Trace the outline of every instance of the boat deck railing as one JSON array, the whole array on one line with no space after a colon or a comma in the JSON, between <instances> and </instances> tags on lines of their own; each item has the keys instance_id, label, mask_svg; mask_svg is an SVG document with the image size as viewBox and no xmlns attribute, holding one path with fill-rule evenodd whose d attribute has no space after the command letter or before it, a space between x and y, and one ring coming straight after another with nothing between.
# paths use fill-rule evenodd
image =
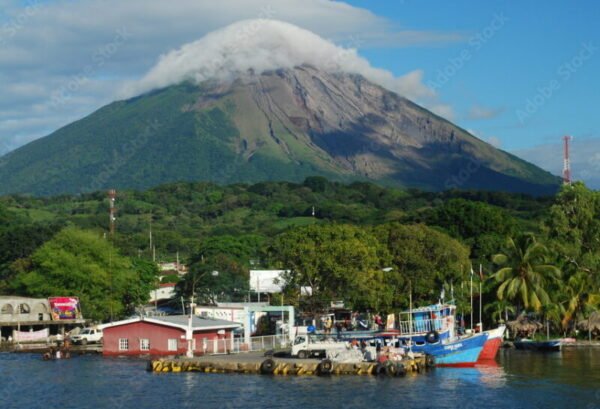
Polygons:
<instances>
[{"instance_id":1,"label":"boat deck railing","mask_svg":"<svg viewBox=\"0 0 600 409\"><path fill-rule=\"evenodd\" d=\"M445 331L449 329L449 324L448 320L445 316L444 318L423 320L403 321L399 321L397 325L399 331L403 334L427 333L433 331L441 332Z\"/></svg>"}]
</instances>

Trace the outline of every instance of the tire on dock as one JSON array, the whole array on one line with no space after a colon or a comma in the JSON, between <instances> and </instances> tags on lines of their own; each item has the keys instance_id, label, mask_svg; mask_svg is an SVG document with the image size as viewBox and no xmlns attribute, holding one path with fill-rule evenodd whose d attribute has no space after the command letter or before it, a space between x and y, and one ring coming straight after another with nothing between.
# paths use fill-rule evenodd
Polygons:
<instances>
[{"instance_id":1,"label":"tire on dock","mask_svg":"<svg viewBox=\"0 0 600 409\"><path fill-rule=\"evenodd\" d=\"M393 377L397 376L398 369L396 364L393 362L388 360L385 364L385 372L389 377Z\"/></svg>"},{"instance_id":2,"label":"tire on dock","mask_svg":"<svg viewBox=\"0 0 600 409\"><path fill-rule=\"evenodd\" d=\"M406 376L407 372L407 370L404 364L405 363L399 362L396 365L396 376L398 377L402 377Z\"/></svg>"},{"instance_id":3,"label":"tire on dock","mask_svg":"<svg viewBox=\"0 0 600 409\"><path fill-rule=\"evenodd\" d=\"M260 366L260 373L264 375L271 375L275 372L276 364L274 360L269 358L263 361Z\"/></svg>"},{"instance_id":4,"label":"tire on dock","mask_svg":"<svg viewBox=\"0 0 600 409\"><path fill-rule=\"evenodd\" d=\"M427 368L431 368L435 367L435 357L431 355L426 355L426 366Z\"/></svg>"},{"instance_id":5,"label":"tire on dock","mask_svg":"<svg viewBox=\"0 0 600 409\"><path fill-rule=\"evenodd\" d=\"M317 370L317 374L320 376L328 376L332 374L333 370L333 363L330 359L325 359L318 364Z\"/></svg>"},{"instance_id":6,"label":"tire on dock","mask_svg":"<svg viewBox=\"0 0 600 409\"><path fill-rule=\"evenodd\" d=\"M373 375L378 376L382 376L386 375L387 371L386 370L386 365L382 363L377 363L377 364L373 369Z\"/></svg>"}]
</instances>

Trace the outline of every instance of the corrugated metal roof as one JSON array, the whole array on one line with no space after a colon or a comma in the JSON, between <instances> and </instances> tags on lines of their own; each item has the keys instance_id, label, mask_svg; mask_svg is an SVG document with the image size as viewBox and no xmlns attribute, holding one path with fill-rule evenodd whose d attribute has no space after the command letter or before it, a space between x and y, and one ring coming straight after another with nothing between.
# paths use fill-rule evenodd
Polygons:
<instances>
[{"instance_id":1,"label":"corrugated metal roof","mask_svg":"<svg viewBox=\"0 0 600 409\"><path fill-rule=\"evenodd\" d=\"M119 321L99 326L105 329L108 328L120 326L138 322L147 322L166 325L179 328L185 330L188 328L188 315L173 315L171 316L135 317L127 320ZM211 329L233 329L241 327L240 323L223 320L194 316L192 322L193 331Z\"/></svg>"},{"instance_id":2,"label":"corrugated metal roof","mask_svg":"<svg viewBox=\"0 0 600 409\"><path fill-rule=\"evenodd\" d=\"M203 317L194 316L192 322L193 328L201 328L221 326L240 326L241 324L229 321L224 320L207 318ZM189 316L185 315L171 315L169 316L162 316L152 317L152 319L161 321L177 325L183 326L187 326L188 322Z\"/></svg>"}]
</instances>

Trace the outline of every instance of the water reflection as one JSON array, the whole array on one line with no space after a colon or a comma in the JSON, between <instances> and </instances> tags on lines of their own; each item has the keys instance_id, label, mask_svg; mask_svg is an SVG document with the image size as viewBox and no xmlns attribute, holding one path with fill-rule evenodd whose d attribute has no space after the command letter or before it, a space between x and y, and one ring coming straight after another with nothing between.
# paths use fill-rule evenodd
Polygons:
<instances>
[{"instance_id":1,"label":"water reflection","mask_svg":"<svg viewBox=\"0 0 600 409\"><path fill-rule=\"evenodd\" d=\"M490 361L468 368L438 368L436 371L436 377L442 378L441 387L448 390L454 390L458 388L464 388L466 384L475 384L491 388L500 388L505 386L507 378L504 368L497 361Z\"/></svg>"},{"instance_id":2,"label":"water reflection","mask_svg":"<svg viewBox=\"0 0 600 409\"><path fill-rule=\"evenodd\" d=\"M159 374L147 373L145 361L130 359L105 359L98 357L75 357L71 360L44 362L37 355L13 354L0 354L0 408L78 408L86 407L120 409L140 408L266 408L317 408L331 406L350 408L380 407L443 408L481 409L506 408L559 407L568 401L571 408L600 408L600 350L566 350L557 354L538 354L525 351L502 351L497 362L491 362L471 368L441 368L422 374L402 378L342 376L325 378L315 377L268 377L253 375L201 374L197 373Z\"/></svg>"}]
</instances>

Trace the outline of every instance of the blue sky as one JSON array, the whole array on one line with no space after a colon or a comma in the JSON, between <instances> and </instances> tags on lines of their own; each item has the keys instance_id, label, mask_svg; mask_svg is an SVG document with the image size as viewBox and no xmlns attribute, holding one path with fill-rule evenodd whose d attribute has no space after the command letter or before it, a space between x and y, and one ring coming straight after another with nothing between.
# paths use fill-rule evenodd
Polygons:
<instances>
[{"instance_id":1,"label":"blue sky","mask_svg":"<svg viewBox=\"0 0 600 409\"><path fill-rule=\"evenodd\" d=\"M414 89L431 89L435 97L418 101L490 143L517 154L555 173L559 173L562 165L560 139L563 134L573 134L573 175L600 189L600 116L596 114L600 101L600 82L596 75L600 70L600 1L443 1L417 0L332 2L327 0L223 0L218 2L195 0L173 0L168 2L151 0L0 0L0 117L0 154L7 152L86 115L117 98L124 84L140 79L155 65L161 55L236 21L262 17L276 18L305 28L340 45L353 47L375 67L391 71L397 78L416 72Z\"/></svg>"},{"instance_id":2,"label":"blue sky","mask_svg":"<svg viewBox=\"0 0 600 409\"><path fill-rule=\"evenodd\" d=\"M399 25L421 30L457 31L465 34L470 40L426 47L365 49L361 52L375 65L386 67L397 73L419 68L425 71L425 83L436 80L442 71L456 74L441 77L445 82L438 90L443 100L452 102L456 112L455 121L464 127L476 131L485 137L497 137L505 149L520 149L556 141L562 134L571 134L584 138L600 136L600 116L596 114L600 101L600 82L597 77L600 67L600 24L600 4L596 1L558 1L538 2L496 1L484 2L462 1L389 1L373 2L352 0L350 4L368 8L379 15L385 16ZM554 80L559 81L560 87L541 103L534 101L539 89L546 87ZM468 115L474 107L482 107L480 115ZM472 56L467 60L459 58L465 49ZM474 116L485 116L488 110L490 118L473 119ZM534 107L527 110L527 100L534 102ZM590 45L592 51L586 51L586 45ZM528 115L519 115L520 110Z\"/></svg>"}]
</instances>

